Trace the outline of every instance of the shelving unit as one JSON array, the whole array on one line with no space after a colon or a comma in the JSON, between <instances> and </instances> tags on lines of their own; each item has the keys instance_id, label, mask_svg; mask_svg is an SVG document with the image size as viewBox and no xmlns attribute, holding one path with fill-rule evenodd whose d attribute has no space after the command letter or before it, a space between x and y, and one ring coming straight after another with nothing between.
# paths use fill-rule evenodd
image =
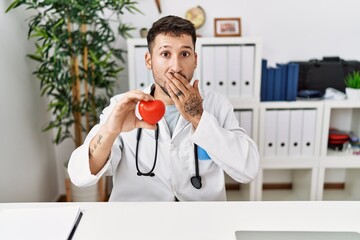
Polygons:
<instances>
[{"instance_id":1,"label":"shelving unit","mask_svg":"<svg viewBox=\"0 0 360 240\"><path fill-rule=\"evenodd\" d=\"M309 200L360 200L360 155L350 155L349 153L329 150L327 146L328 141L329 127L335 127L342 130L351 131L360 137L360 102L347 100L339 101L322 101L266 102L260 102L261 64L261 43L259 39L247 38L198 38L196 49L198 56L198 65L193 78L199 79L203 89L218 91L228 97L233 106L236 113L245 111L251 113L251 129L249 133L259 146L260 160L260 169L257 178L249 184L240 184L240 189L231 191L231 198L243 201L294 200L298 201ZM129 63L129 88L140 88L140 84L136 80L136 66L144 67L144 63L136 61L135 49L140 48L146 48L146 39L130 39L128 43ZM275 149L269 152L267 140L271 133L277 136L278 131L273 128L288 128L289 132L282 132L282 137L289 135L288 143L281 145L281 141L273 142ZM245 74L237 71L243 67L242 50L247 51L249 50L253 53L250 61L252 64L251 71ZM283 120L276 126L272 127L268 125L273 119L268 116L269 112ZM334 183L346 187L337 189L324 189L324 185ZM215 66L220 63L215 61L216 53L223 59L221 68ZM301 133L301 139L295 145L294 140L296 135ZM239 95L235 96L233 87L239 87ZM248 90L245 94L240 88L245 84ZM217 69L226 73L220 74L213 71ZM290 129L296 129L297 133L292 133ZM213 68L206 67L214 63ZM233 76L240 77L234 81ZM300 126L301 122L308 127ZM302 136L308 131L307 137ZM239 64L239 68L234 62ZM233 68L225 67L229 65ZM313 125L309 125L313 120ZM284 150L284 146L288 148Z\"/></svg>"},{"instance_id":2,"label":"shelving unit","mask_svg":"<svg viewBox=\"0 0 360 240\"><path fill-rule=\"evenodd\" d=\"M324 101L324 122L322 132L322 137L321 154L319 168L319 180L318 185L317 200L360 200L360 155L354 155L346 150L342 151L336 151L328 148L328 141L327 141L330 128L335 128L346 131L352 131L355 135L360 136L360 102L347 100L341 101L332 101ZM326 190L323 185L328 181L334 182L339 185L342 184L344 188Z\"/></svg>"}]
</instances>

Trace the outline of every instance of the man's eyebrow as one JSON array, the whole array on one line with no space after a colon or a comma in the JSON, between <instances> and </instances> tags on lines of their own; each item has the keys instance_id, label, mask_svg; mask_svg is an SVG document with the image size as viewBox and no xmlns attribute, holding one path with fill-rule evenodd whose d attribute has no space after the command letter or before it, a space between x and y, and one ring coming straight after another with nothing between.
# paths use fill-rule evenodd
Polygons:
<instances>
[{"instance_id":1,"label":"man's eyebrow","mask_svg":"<svg viewBox=\"0 0 360 240\"><path fill-rule=\"evenodd\" d=\"M190 46L182 46L184 47L180 47L183 48L192 50L194 49Z\"/></svg>"},{"instance_id":2,"label":"man's eyebrow","mask_svg":"<svg viewBox=\"0 0 360 240\"><path fill-rule=\"evenodd\" d=\"M194 49L190 46L186 45L183 46L179 48L182 49L188 49L192 50ZM167 49L168 48L172 48L172 46L170 45L162 45L164 46L160 46L159 49L160 50L163 48Z\"/></svg>"}]
</instances>

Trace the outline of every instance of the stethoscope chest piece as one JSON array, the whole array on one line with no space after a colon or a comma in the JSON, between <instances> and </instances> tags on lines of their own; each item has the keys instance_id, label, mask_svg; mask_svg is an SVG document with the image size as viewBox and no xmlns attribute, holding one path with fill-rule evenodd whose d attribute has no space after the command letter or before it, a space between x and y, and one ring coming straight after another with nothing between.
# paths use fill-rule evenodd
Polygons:
<instances>
[{"instance_id":1,"label":"stethoscope chest piece","mask_svg":"<svg viewBox=\"0 0 360 240\"><path fill-rule=\"evenodd\" d=\"M191 180L190 178L192 185L195 187L193 188L200 189L202 187L201 178L201 176L193 176L192 178L191 176Z\"/></svg>"}]
</instances>

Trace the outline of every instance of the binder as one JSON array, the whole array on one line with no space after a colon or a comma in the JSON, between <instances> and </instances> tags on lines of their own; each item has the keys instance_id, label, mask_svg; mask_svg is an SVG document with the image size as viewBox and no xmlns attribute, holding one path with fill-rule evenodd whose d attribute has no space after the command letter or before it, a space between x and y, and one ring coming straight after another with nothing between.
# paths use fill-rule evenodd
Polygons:
<instances>
[{"instance_id":1,"label":"binder","mask_svg":"<svg viewBox=\"0 0 360 240\"><path fill-rule=\"evenodd\" d=\"M281 74L280 81L280 101L285 101L286 99L287 81L286 82L287 69L287 65L285 64L277 64L277 66L280 70L280 76Z\"/></svg>"},{"instance_id":2,"label":"binder","mask_svg":"<svg viewBox=\"0 0 360 240\"><path fill-rule=\"evenodd\" d=\"M148 84L149 83L148 78L148 71L145 64L145 54L147 51L147 47L135 47L135 51L134 49L135 55L135 77L136 89L144 89Z\"/></svg>"},{"instance_id":3,"label":"binder","mask_svg":"<svg viewBox=\"0 0 360 240\"><path fill-rule=\"evenodd\" d=\"M275 69L273 68L269 68L268 71L268 75L267 92L267 98L269 101L273 101L274 99L274 89L275 73Z\"/></svg>"},{"instance_id":4,"label":"binder","mask_svg":"<svg viewBox=\"0 0 360 240\"><path fill-rule=\"evenodd\" d=\"M214 67L215 61L215 53L214 46L203 46L202 49L202 68L201 70L203 79L201 79L202 81L202 88L206 91L212 91L214 90L215 74L215 65Z\"/></svg>"},{"instance_id":5,"label":"binder","mask_svg":"<svg viewBox=\"0 0 360 240\"><path fill-rule=\"evenodd\" d=\"M154 83L152 71L148 69L146 69L147 71L147 86L153 83Z\"/></svg>"},{"instance_id":6,"label":"binder","mask_svg":"<svg viewBox=\"0 0 360 240\"><path fill-rule=\"evenodd\" d=\"M227 65L228 67L227 58L227 47L225 46L216 46L215 49L215 91L225 96L227 95L227 84L228 80L227 75Z\"/></svg>"},{"instance_id":7,"label":"binder","mask_svg":"<svg viewBox=\"0 0 360 240\"><path fill-rule=\"evenodd\" d=\"M273 100L275 101L279 101L281 100L281 96L279 95L281 95L280 90L281 92L281 70L278 66L276 69L275 67L275 71L274 86L274 95Z\"/></svg>"},{"instance_id":8,"label":"binder","mask_svg":"<svg viewBox=\"0 0 360 240\"><path fill-rule=\"evenodd\" d=\"M255 47L252 45L243 45L241 51L242 51L241 56L242 56L241 61L241 89L240 87L242 97L249 97L253 96L254 81L255 53Z\"/></svg>"},{"instance_id":9,"label":"binder","mask_svg":"<svg viewBox=\"0 0 360 240\"><path fill-rule=\"evenodd\" d=\"M262 59L262 63L261 68L262 68L261 75L261 92L260 97L261 95L261 101L268 101L267 96L267 88L268 76L267 61L266 59Z\"/></svg>"},{"instance_id":10,"label":"binder","mask_svg":"<svg viewBox=\"0 0 360 240\"><path fill-rule=\"evenodd\" d=\"M231 97L239 97L240 95L241 74L241 69L240 71L241 63L241 47L239 46L229 46L228 49L227 59L228 63L228 91L228 95Z\"/></svg>"},{"instance_id":11,"label":"binder","mask_svg":"<svg viewBox=\"0 0 360 240\"><path fill-rule=\"evenodd\" d=\"M264 154L266 157L269 156L275 156L275 147L277 131L277 111L275 110L266 110L265 115L265 125L264 123L265 131L265 139Z\"/></svg>"},{"instance_id":12,"label":"binder","mask_svg":"<svg viewBox=\"0 0 360 240\"><path fill-rule=\"evenodd\" d=\"M298 81L299 73L299 66L298 64L290 63L288 65L287 71L288 69L287 76L287 95L286 100L289 101L294 101L296 100L297 92Z\"/></svg>"},{"instance_id":13,"label":"binder","mask_svg":"<svg viewBox=\"0 0 360 240\"><path fill-rule=\"evenodd\" d=\"M301 149L302 156L312 156L314 153L315 136L316 126L316 110L314 109L306 109L304 110L303 111L303 124L302 128L303 132L302 137L302 146L301 144L302 151Z\"/></svg>"},{"instance_id":14,"label":"binder","mask_svg":"<svg viewBox=\"0 0 360 240\"><path fill-rule=\"evenodd\" d=\"M240 111L242 110L239 110L235 109L234 112L234 114L237 120L238 120L239 126L241 126L240 119Z\"/></svg>"},{"instance_id":15,"label":"binder","mask_svg":"<svg viewBox=\"0 0 360 240\"><path fill-rule=\"evenodd\" d=\"M299 109L295 110L291 110L290 115L290 123L289 144L289 155L292 156L300 156L301 154L302 137L302 133L303 123L302 124L303 118L303 111L302 109Z\"/></svg>"},{"instance_id":16,"label":"binder","mask_svg":"<svg viewBox=\"0 0 360 240\"><path fill-rule=\"evenodd\" d=\"M240 127L241 127L247 132L248 136L252 137L252 117L252 111L250 110L246 110L244 111L240 111L239 113L239 117Z\"/></svg>"},{"instance_id":17,"label":"binder","mask_svg":"<svg viewBox=\"0 0 360 240\"><path fill-rule=\"evenodd\" d=\"M296 100L298 89L299 73L299 64L293 64L293 86L292 97L295 101Z\"/></svg>"},{"instance_id":18,"label":"binder","mask_svg":"<svg viewBox=\"0 0 360 240\"><path fill-rule=\"evenodd\" d=\"M288 155L289 147L289 140L290 114L290 110L277 110L277 122L276 130L277 128L276 145L276 155L279 156L286 156Z\"/></svg>"}]
</instances>

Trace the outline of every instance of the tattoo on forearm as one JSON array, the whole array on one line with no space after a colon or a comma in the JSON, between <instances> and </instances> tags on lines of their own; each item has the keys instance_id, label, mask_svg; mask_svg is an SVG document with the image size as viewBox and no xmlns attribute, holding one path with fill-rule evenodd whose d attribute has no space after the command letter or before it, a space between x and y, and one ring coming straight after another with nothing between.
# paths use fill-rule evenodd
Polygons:
<instances>
[{"instance_id":1,"label":"tattoo on forearm","mask_svg":"<svg viewBox=\"0 0 360 240\"><path fill-rule=\"evenodd\" d=\"M193 117L202 113L202 107L201 102L202 104L202 99L197 96L198 95L194 94L195 93L191 94L189 98L185 103L184 108L185 112L189 114Z\"/></svg>"},{"instance_id":2,"label":"tattoo on forearm","mask_svg":"<svg viewBox=\"0 0 360 240\"><path fill-rule=\"evenodd\" d=\"M98 137L97 141L96 142L93 146L93 148L90 148L89 153L89 157L92 158L93 156L94 151L96 150L99 145L101 145L101 139L104 137L100 134Z\"/></svg>"}]
</instances>

